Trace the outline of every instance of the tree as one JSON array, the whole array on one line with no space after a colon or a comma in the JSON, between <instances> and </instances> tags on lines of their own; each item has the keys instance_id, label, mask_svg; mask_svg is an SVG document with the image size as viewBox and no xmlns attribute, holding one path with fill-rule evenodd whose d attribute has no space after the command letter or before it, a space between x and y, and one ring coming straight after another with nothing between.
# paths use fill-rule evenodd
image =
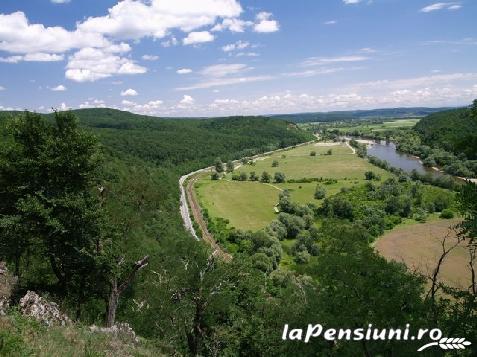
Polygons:
<instances>
[{"instance_id":1,"label":"tree","mask_svg":"<svg viewBox=\"0 0 477 357\"><path fill-rule=\"evenodd\" d=\"M223 162L219 159L221 158L218 158L215 163L215 169L217 173L222 173L224 171L224 167Z\"/></svg>"},{"instance_id":2,"label":"tree","mask_svg":"<svg viewBox=\"0 0 477 357\"><path fill-rule=\"evenodd\" d=\"M365 174L365 179L368 180L378 180L379 178L379 176L373 172L371 171L366 171Z\"/></svg>"},{"instance_id":3,"label":"tree","mask_svg":"<svg viewBox=\"0 0 477 357\"><path fill-rule=\"evenodd\" d=\"M256 171L252 171L251 173L250 171L250 175L249 177L250 181L258 181L259 179L255 172Z\"/></svg>"},{"instance_id":4,"label":"tree","mask_svg":"<svg viewBox=\"0 0 477 357\"><path fill-rule=\"evenodd\" d=\"M316 151L311 151L310 154L310 156L316 156Z\"/></svg>"},{"instance_id":5,"label":"tree","mask_svg":"<svg viewBox=\"0 0 477 357\"><path fill-rule=\"evenodd\" d=\"M314 195L315 200L316 199L321 199L325 198L326 194L326 192L325 188L321 185L318 184L316 187Z\"/></svg>"},{"instance_id":6,"label":"tree","mask_svg":"<svg viewBox=\"0 0 477 357\"><path fill-rule=\"evenodd\" d=\"M246 181L247 179L247 173L245 172L241 172L239 176L239 180L242 181Z\"/></svg>"},{"instance_id":7,"label":"tree","mask_svg":"<svg viewBox=\"0 0 477 357\"><path fill-rule=\"evenodd\" d=\"M268 172L264 171L261 176L261 177L260 181L264 183L269 183L271 180L270 174Z\"/></svg>"},{"instance_id":8,"label":"tree","mask_svg":"<svg viewBox=\"0 0 477 357\"><path fill-rule=\"evenodd\" d=\"M220 176L217 172L213 172L215 173L212 173L211 178L213 180L219 180Z\"/></svg>"},{"instance_id":9,"label":"tree","mask_svg":"<svg viewBox=\"0 0 477 357\"><path fill-rule=\"evenodd\" d=\"M276 183L281 183L285 182L286 179L285 175L281 172L276 172L274 175L274 179Z\"/></svg>"},{"instance_id":10,"label":"tree","mask_svg":"<svg viewBox=\"0 0 477 357\"><path fill-rule=\"evenodd\" d=\"M278 167L279 166L279 162L277 160L273 160L272 165L272 167Z\"/></svg>"},{"instance_id":11,"label":"tree","mask_svg":"<svg viewBox=\"0 0 477 357\"><path fill-rule=\"evenodd\" d=\"M92 135L80 129L73 114L68 112L55 112L53 124L37 114L27 113L17 117L9 124L7 133L12 140L0 154L0 235L1 255L15 265L15 269L21 277L21 262L28 264L34 259L46 259L55 278L57 286L64 296L69 295L75 299L80 306L90 291L96 291L101 287L100 264L102 240L105 236L103 229L104 213L101 200L102 189L98 186L97 179L100 170L101 156L97 141ZM30 276L31 283L35 284L35 278L44 279Z\"/></svg>"},{"instance_id":12,"label":"tree","mask_svg":"<svg viewBox=\"0 0 477 357\"><path fill-rule=\"evenodd\" d=\"M328 155L332 155L332 149L328 149L326 154Z\"/></svg>"},{"instance_id":13,"label":"tree","mask_svg":"<svg viewBox=\"0 0 477 357\"><path fill-rule=\"evenodd\" d=\"M229 174L230 173L234 171L234 166L233 162L229 160L230 161L227 161L226 166L226 170Z\"/></svg>"}]
</instances>

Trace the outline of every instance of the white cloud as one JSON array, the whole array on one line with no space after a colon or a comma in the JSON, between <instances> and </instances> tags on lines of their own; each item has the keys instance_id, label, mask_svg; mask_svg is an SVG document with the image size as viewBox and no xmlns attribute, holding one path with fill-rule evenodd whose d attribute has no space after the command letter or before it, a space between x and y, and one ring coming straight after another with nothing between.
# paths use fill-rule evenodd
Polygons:
<instances>
[{"instance_id":1,"label":"white cloud","mask_svg":"<svg viewBox=\"0 0 477 357\"><path fill-rule=\"evenodd\" d=\"M142 58L143 60L150 61L154 61L159 60L160 57L156 55L143 55Z\"/></svg>"},{"instance_id":2,"label":"white cloud","mask_svg":"<svg viewBox=\"0 0 477 357\"><path fill-rule=\"evenodd\" d=\"M330 21L326 21L322 24L328 25L332 25L337 24L337 21L335 20L328 20Z\"/></svg>"},{"instance_id":3,"label":"white cloud","mask_svg":"<svg viewBox=\"0 0 477 357\"><path fill-rule=\"evenodd\" d=\"M234 43L228 44L222 47L222 50L225 52L229 52L237 50L241 50L246 48L250 46L250 43L246 41L242 41L240 40Z\"/></svg>"},{"instance_id":4,"label":"white cloud","mask_svg":"<svg viewBox=\"0 0 477 357\"><path fill-rule=\"evenodd\" d=\"M268 12L259 12L261 13L257 14L256 18L258 22L254 26L254 31L257 32L266 33L275 32L279 30L279 25L277 21L275 20L270 20L272 14Z\"/></svg>"},{"instance_id":5,"label":"white cloud","mask_svg":"<svg viewBox=\"0 0 477 357\"><path fill-rule=\"evenodd\" d=\"M68 89L63 85L59 85L50 89L52 90L50 91L65 91Z\"/></svg>"},{"instance_id":6,"label":"white cloud","mask_svg":"<svg viewBox=\"0 0 477 357\"><path fill-rule=\"evenodd\" d=\"M146 68L138 65L133 61L127 58L116 55L130 50L129 44L121 44L102 49L88 48L84 48L69 57L67 68L65 75L68 79L79 82L95 81L101 79L110 77L119 74L139 74L148 72Z\"/></svg>"},{"instance_id":7,"label":"white cloud","mask_svg":"<svg viewBox=\"0 0 477 357\"><path fill-rule=\"evenodd\" d=\"M187 37L183 39L183 44L185 45L189 45L202 43L209 42L213 41L216 38L210 32L206 31L200 31L198 32L190 32Z\"/></svg>"},{"instance_id":8,"label":"white cloud","mask_svg":"<svg viewBox=\"0 0 477 357\"><path fill-rule=\"evenodd\" d=\"M192 97L188 95L184 95L181 101L180 102L181 105L193 105L195 103L195 99Z\"/></svg>"},{"instance_id":9,"label":"white cloud","mask_svg":"<svg viewBox=\"0 0 477 357\"><path fill-rule=\"evenodd\" d=\"M203 68L200 72L201 75L208 77L223 77L240 73L250 70L251 68L244 64L219 64L217 65L213 65Z\"/></svg>"},{"instance_id":10,"label":"white cloud","mask_svg":"<svg viewBox=\"0 0 477 357\"><path fill-rule=\"evenodd\" d=\"M477 45L477 38L468 37L463 39L455 40L437 40L427 41L423 43L426 45L435 45L439 44L448 45L463 45L461 46L469 45L474 46L472 45Z\"/></svg>"},{"instance_id":11,"label":"white cloud","mask_svg":"<svg viewBox=\"0 0 477 357\"><path fill-rule=\"evenodd\" d=\"M426 13L427 13L440 10L457 10L461 8L462 7L459 3L455 2L439 2L427 6L421 9L420 11Z\"/></svg>"},{"instance_id":12,"label":"white cloud","mask_svg":"<svg viewBox=\"0 0 477 357\"><path fill-rule=\"evenodd\" d=\"M30 24L28 20L23 12L16 12L11 14L0 14L0 50L12 53L22 54L35 53L62 53L69 50L88 46L97 47L105 46L108 43L101 34L84 32L77 30L73 32L68 31L61 27L46 27L41 24Z\"/></svg>"},{"instance_id":13,"label":"white cloud","mask_svg":"<svg viewBox=\"0 0 477 357\"><path fill-rule=\"evenodd\" d=\"M108 15L99 17L90 17L77 27L84 31L103 34L118 39L139 39L144 37L163 38L173 29L178 29L187 32L209 25L213 25L218 18L236 18L241 14L242 9L239 3L235 0L152 0L148 2L125 0L110 8Z\"/></svg>"},{"instance_id":14,"label":"white cloud","mask_svg":"<svg viewBox=\"0 0 477 357\"><path fill-rule=\"evenodd\" d=\"M65 4L70 2L72 0L50 0L52 3L57 4Z\"/></svg>"},{"instance_id":15,"label":"white cloud","mask_svg":"<svg viewBox=\"0 0 477 357\"><path fill-rule=\"evenodd\" d=\"M18 55L6 57L0 57L0 62L9 63L17 63L22 61L31 62L53 62L65 60L63 55L43 53L32 53L30 54L22 55Z\"/></svg>"},{"instance_id":16,"label":"white cloud","mask_svg":"<svg viewBox=\"0 0 477 357\"><path fill-rule=\"evenodd\" d=\"M215 25L215 26L210 30L214 32L217 31L222 31L227 29L232 32L240 32L238 33L244 32L246 28L253 25L253 22L249 21L245 21L237 18L227 18L222 21L222 22Z\"/></svg>"},{"instance_id":17,"label":"white cloud","mask_svg":"<svg viewBox=\"0 0 477 357\"><path fill-rule=\"evenodd\" d=\"M363 0L343 0L344 3L348 5L351 4L357 4L361 2Z\"/></svg>"},{"instance_id":18,"label":"white cloud","mask_svg":"<svg viewBox=\"0 0 477 357\"><path fill-rule=\"evenodd\" d=\"M130 88L126 90L121 92L121 96L137 96L138 94L139 93L135 90Z\"/></svg>"},{"instance_id":19,"label":"white cloud","mask_svg":"<svg viewBox=\"0 0 477 357\"><path fill-rule=\"evenodd\" d=\"M104 100L95 99L91 99L79 105L80 110L81 109L88 108L105 108L106 106Z\"/></svg>"},{"instance_id":20,"label":"white cloud","mask_svg":"<svg viewBox=\"0 0 477 357\"><path fill-rule=\"evenodd\" d=\"M303 63L304 66L313 66L329 64L334 63L357 62L365 61L369 59L369 57L354 55L352 56L329 57L313 57L306 59Z\"/></svg>"},{"instance_id":21,"label":"white cloud","mask_svg":"<svg viewBox=\"0 0 477 357\"><path fill-rule=\"evenodd\" d=\"M2 91L6 90L5 87L1 86L0 87L0 91Z\"/></svg>"},{"instance_id":22,"label":"white cloud","mask_svg":"<svg viewBox=\"0 0 477 357\"><path fill-rule=\"evenodd\" d=\"M188 74L192 73L192 70L188 68L183 68L179 69L175 72L178 74Z\"/></svg>"},{"instance_id":23,"label":"white cloud","mask_svg":"<svg viewBox=\"0 0 477 357\"><path fill-rule=\"evenodd\" d=\"M176 90L190 90L211 88L214 87L248 83L253 82L269 80L275 77L266 75L256 76L245 76L246 72L253 70L253 67L250 67L244 64L218 64L205 67L199 73L202 78L199 82L187 87L176 88Z\"/></svg>"},{"instance_id":24,"label":"white cloud","mask_svg":"<svg viewBox=\"0 0 477 357\"><path fill-rule=\"evenodd\" d=\"M238 52L236 55L236 57L256 57L260 56L260 54L255 52Z\"/></svg>"},{"instance_id":25,"label":"white cloud","mask_svg":"<svg viewBox=\"0 0 477 357\"><path fill-rule=\"evenodd\" d=\"M175 46L178 44L178 40L174 37L173 37L169 39L161 42L161 45L166 48L168 47Z\"/></svg>"}]
</instances>

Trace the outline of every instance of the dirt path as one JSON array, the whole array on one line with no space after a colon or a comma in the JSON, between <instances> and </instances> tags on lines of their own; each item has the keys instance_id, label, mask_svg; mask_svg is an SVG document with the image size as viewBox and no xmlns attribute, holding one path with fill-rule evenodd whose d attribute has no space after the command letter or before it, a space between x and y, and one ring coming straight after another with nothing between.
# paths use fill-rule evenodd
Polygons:
<instances>
[{"instance_id":1,"label":"dirt path","mask_svg":"<svg viewBox=\"0 0 477 357\"><path fill-rule=\"evenodd\" d=\"M202 232L202 239L210 245L214 250L213 254L221 257L226 261L230 261L232 258L232 256L224 251L221 246L217 243L210 232L208 231L207 224L202 215L200 206L194 189L194 185L200 175L198 174L191 177L188 181L186 187L187 200L190 206L191 212L194 218L195 222L199 225Z\"/></svg>"},{"instance_id":2,"label":"dirt path","mask_svg":"<svg viewBox=\"0 0 477 357\"><path fill-rule=\"evenodd\" d=\"M349 141L346 141L346 146L347 146L352 150L352 154L356 154L356 152L355 148L352 147L349 143Z\"/></svg>"}]
</instances>

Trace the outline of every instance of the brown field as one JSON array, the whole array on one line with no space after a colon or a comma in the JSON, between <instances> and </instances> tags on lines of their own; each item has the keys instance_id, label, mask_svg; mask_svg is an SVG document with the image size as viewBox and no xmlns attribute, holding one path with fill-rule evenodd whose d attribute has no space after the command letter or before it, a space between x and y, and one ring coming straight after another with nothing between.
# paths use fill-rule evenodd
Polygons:
<instances>
[{"instance_id":1,"label":"brown field","mask_svg":"<svg viewBox=\"0 0 477 357\"><path fill-rule=\"evenodd\" d=\"M417 271L427 276L429 276L435 268L442 251L441 240L450 231L449 238L446 243L447 247L457 242L456 233L449 229L460 221L455 219L453 220L438 220L421 224L416 224L399 227L386 234L376 242L375 247L377 251L387 259L405 263L409 269ZM440 280L454 287L467 289L470 285L471 277L468 267L468 254L465 243L460 243L447 257L441 269Z\"/></svg>"}]
</instances>

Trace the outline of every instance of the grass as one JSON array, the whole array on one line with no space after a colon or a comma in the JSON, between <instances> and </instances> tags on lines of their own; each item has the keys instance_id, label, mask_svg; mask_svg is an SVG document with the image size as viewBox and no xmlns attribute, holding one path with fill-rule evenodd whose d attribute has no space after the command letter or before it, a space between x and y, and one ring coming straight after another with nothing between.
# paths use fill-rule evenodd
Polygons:
<instances>
[{"instance_id":1,"label":"grass","mask_svg":"<svg viewBox=\"0 0 477 357\"><path fill-rule=\"evenodd\" d=\"M394 120L386 121L382 123L372 123L364 121L358 125L339 125L334 128L331 124L329 128L330 130L335 129L339 130L341 132L348 132L354 130L358 130L364 133L368 133L377 132L395 129L404 128L410 128L415 126L421 119L415 118L410 118L408 119L398 119Z\"/></svg>"},{"instance_id":2,"label":"grass","mask_svg":"<svg viewBox=\"0 0 477 357\"><path fill-rule=\"evenodd\" d=\"M228 219L231 227L240 229L256 231L265 227L277 216L273 208L278 202L278 197L280 190L287 189L291 191L292 200L301 204L310 203L320 204L320 200L314 200L314 194L317 183L273 183L269 185L258 182L247 182L231 181L231 174L228 174L225 179L217 181L210 180L210 176L204 176L196 183L196 190L201 206L207 209L211 217ZM265 170L273 175L277 171L285 173L287 179L316 178L322 177L335 179L339 182L324 186L328 196L338 193L341 188L364 183L364 171L373 171L381 175L383 179L390 177L389 173L370 164L365 160L353 155L351 149L342 143L335 146L318 146L312 144L273 154L263 160L258 161L253 165L245 165L236 170L236 173L255 171L258 176ZM279 167L272 167L272 163L276 159L279 163ZM317 156L310 156L310 151L316 151ZM330 148L333 155L324 155Z\"/></svg>"},{"instance_id":3,"label":"grass","mask_svg":"<svg viewBox=\"0 0 477 357\"><path fill-rule=\"evenodd\" d=\"M165 355L145 340L137 343L115 336L99 333L91 333L87 327L76 325L64 327L47 327L32 319L24 317L16 312L12 312L5 316L0 316L0 356L43 356L47 357L74 356L88 356L92 357L109 356L156 356Z\"/></svg>"}]
</instances>

